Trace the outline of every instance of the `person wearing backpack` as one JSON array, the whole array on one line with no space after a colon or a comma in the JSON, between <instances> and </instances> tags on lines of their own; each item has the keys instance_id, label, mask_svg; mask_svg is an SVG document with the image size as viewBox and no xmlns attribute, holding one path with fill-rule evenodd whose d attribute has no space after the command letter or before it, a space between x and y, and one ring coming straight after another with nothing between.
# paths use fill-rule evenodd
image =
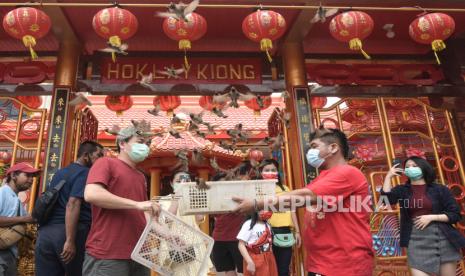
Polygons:
<instances>
[{"instance_id":1,"label":"person wearing backpack","mask_svg":"<svg viewBox=\"0 0 465 276\"><path fill-rule=\"evenodd\" d=\"M51 210L45 222L40 222L39 227L35 251L36 276L81 276L85 250L85 244L91 223L91 212L89 204L84 201L84 190L87 178L90 168L97 159L103 156L103 146L93 141L87 141L82 143L79 147L76 161L68 166L59 170L54 176L47 189L57 188L57 199L53 206L47 206ZM64 183L61 187L60 183Z\"/></svg>"},{"instance_id":2,"label":"person wearing backpack","mask_svg":"<svg viewBox=\"0 0 465 276\"><path fill-rule=\"evenodd\" d=\"M6 172L6 184L0 187L0 245L2 245L0 249L0 276L15 276L17 272L17 263L18 249L16 243L6 246L13 240L11 234L14 234L9 229L20 230L13 227L28 223L33 223L34 219L29 215L27 213L24 207L21 203L18 197L19 192L28 190L31 186L33 182L33 178L40 172L28 163L18 163L9 168ZM5 235L11 235L8 237Z\"/></svg>"},{"instance_id":3,"label":"person wearing backpack","mask_svg":"<svg viewBox=\"0 0 465 276\"><path fill-rule=\"evenodd\" d=\"M290 276L290 265L292 260L293 248L294 245L301 247L301 240L299 226L295 211L285 211L283 212L274 212L268 222L271 225L273 233L273 252L276 260L279 276ZM267 159L261 162L259 171L262 179L277 179L275 190L277 195L291 191L288 187L282 184L278 172L279 165L277 161L273 159Z\"/></svg>"}]
</instances>

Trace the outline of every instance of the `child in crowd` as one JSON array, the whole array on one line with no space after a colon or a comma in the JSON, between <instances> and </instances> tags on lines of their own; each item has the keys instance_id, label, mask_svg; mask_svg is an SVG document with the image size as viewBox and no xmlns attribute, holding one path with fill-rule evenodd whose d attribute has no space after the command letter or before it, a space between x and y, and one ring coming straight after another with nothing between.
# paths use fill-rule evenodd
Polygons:
<instances>
[{"instance_id":1,"label":"child in crowd","mask_svg":"<svg viewBox=\"0 0 465 276\"><path fill-rule=\"evenodd\" d=\"M260 211L259 213L255 212L252 217L244 222L240 231L236 238L239 240L239 249L244 259L244 276L252 275L261 276L277 276L277 268L274 256L272 250L272 235L271 228L267 221L272 215L272 212L266 211Z\"/></svg>"}]
</instances>

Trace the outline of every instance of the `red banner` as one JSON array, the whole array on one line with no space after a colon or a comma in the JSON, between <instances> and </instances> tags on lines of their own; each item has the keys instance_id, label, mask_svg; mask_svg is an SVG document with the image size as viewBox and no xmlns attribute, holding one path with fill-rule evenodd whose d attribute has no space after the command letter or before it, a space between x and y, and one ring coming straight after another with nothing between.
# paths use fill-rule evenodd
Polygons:
<instances>
[{"instance_id":1,"label":"red banner","mask_svg":"<svg viewBox=\"0 0 465 276\"><path fill-rule=\"evenodd\" d=\"M114 64L110 58L104 58L101 67L101 83L135 83L143 77L152 73L154 84L196 83L216 83L239 84L259 84L262 82L261 75L262 71L261 64L261 59L257 58L189 58L190 67L185 67L182 59L178 58L130 58L118 57ZM171 69L183 69L176 77L172 74L165 74Z\"/></svg>"}]
</instances>

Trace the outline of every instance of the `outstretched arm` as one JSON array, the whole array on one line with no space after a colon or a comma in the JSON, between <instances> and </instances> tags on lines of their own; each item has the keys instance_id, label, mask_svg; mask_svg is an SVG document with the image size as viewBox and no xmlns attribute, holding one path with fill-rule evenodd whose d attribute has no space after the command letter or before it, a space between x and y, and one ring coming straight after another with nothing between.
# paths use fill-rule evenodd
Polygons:
<instances>
[{"instance_id":1,"label":"outstretched arm","mask_svg":"<svg viewBox=\"0 0 465 276\"><path fill-rule=\"evenodd\" d=\"M100 184L87 184L84 193L84 197L86 201L92 204L102 208L111 209L135 209L143 211L147 211L151 212L155 214L159 212L160 207L157 203L150 201L142 201L140 202L118 196L113 194L106 189Z\"/></svg>"}]
</instances>

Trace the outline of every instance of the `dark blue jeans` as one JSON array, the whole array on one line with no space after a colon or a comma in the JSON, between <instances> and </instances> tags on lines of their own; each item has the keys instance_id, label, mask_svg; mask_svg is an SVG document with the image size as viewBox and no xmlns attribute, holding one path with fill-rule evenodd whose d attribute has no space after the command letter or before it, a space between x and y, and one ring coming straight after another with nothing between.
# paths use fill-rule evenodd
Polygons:
<instances>
[{"instance_id":1,"label":"dark blue jeans","mask_svg":"<svg viewBox=\"0 0 465 276\"><path fill-rule=\"evenodd\" d=\"M35 249L35 262L36 276L62 276L66 274L66 276L82 276L82 269L85 251L85 244L90 227L89 225L79 224L77 229L75 242L76 246L76 254L69 264L65 264L63 263L60 256L66 239L65 224L51 224L40 227L38 232L38 236Z\"/></svg>"},{"instance_id":2,"label":"dark blue jeans","mask_svg":"<svg viewBox=\"0 0 465 276\"><path fill-rule=\"evenodd\" d=\"M290 264L292 259L293 247L278 247L273 245L273 254L274 254L278 270L278 275L281 276L289 276L290 274Z\"/></svg>"}]
</instances>

